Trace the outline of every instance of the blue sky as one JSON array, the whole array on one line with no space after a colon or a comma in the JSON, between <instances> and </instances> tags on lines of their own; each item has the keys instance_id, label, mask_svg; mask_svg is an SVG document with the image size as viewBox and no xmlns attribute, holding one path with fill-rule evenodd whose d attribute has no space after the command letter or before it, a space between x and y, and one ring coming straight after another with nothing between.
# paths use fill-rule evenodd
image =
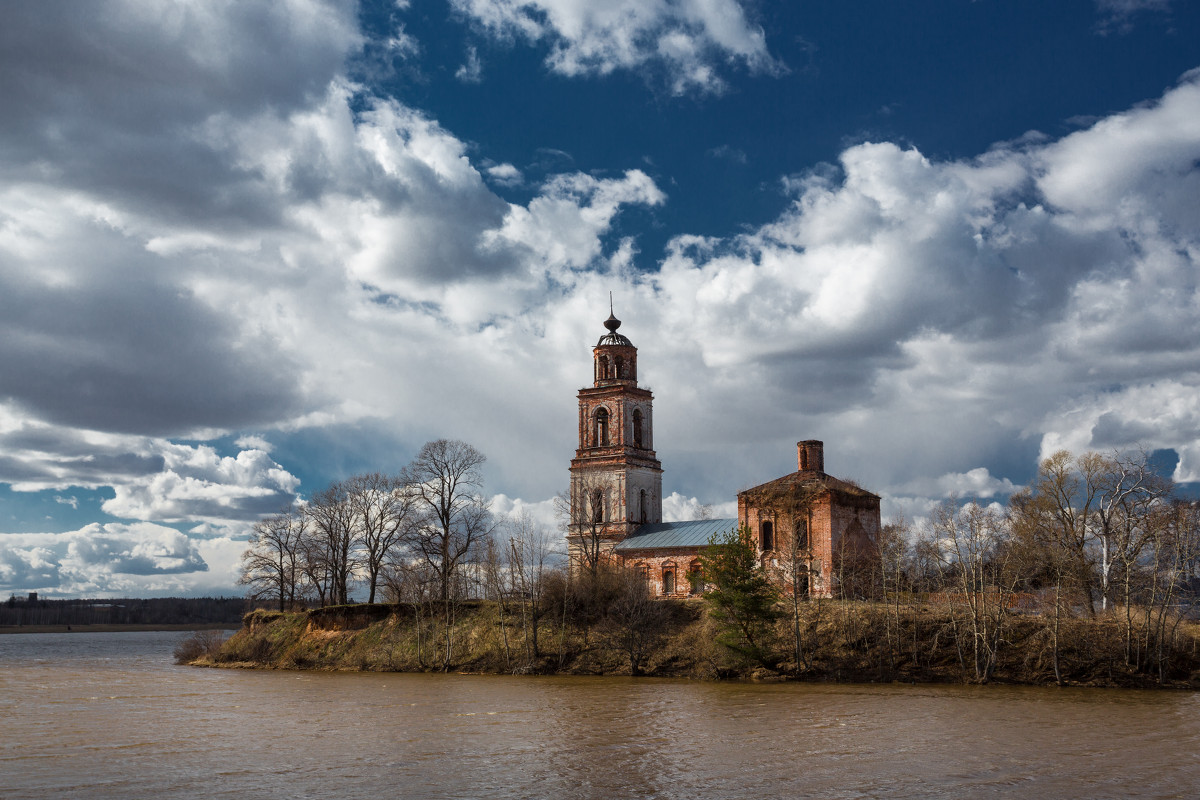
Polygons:
<instances>
[{"instance_id":1,"label":"blue sky","mask_svg":"<svg viewBox=\"0 0 1200 800\"><path fill-rule=\"evenodd\" d=\"M948 494L1004 501L1052 451L1146 447L1183 484L1200 481L1200 294L1200 8L1177 0L777 3L724 0L470 0L362 3L291 0L284 2L94 2L80 8L19 1L0 8L0 582L0 590L54 595L230 593L252 521L358 470L397 471L429 438L464 438L488 455L487 480L498 513L524 507L546 521L574 449L575 391L587 382L610 291L656 397L656 437L669 515L686 519L702 502L727 507L738 490L794 468L794 441L824 438L829 470L881 493L886 514L919 517Z\"/></svg>"}]
</instances>

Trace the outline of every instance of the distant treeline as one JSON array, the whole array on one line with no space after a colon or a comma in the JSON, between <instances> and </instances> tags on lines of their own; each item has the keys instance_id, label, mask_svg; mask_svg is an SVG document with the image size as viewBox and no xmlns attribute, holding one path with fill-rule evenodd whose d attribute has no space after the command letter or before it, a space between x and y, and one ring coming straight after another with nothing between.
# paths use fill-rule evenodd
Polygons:
<instances>
[{"instance_id":1,"label":"distant treeline","mask_svg":"<svg viewBox=\"0 0 1200 800\"><path fill-rule=\"evenodd\" d=\"M177 625L227 623L237 628L248 608L248 601L244 597L86 599L30 599L13 596L0 605L0 626L51 625L148 625L152 624Z\"/></svg>"}]
</instances>

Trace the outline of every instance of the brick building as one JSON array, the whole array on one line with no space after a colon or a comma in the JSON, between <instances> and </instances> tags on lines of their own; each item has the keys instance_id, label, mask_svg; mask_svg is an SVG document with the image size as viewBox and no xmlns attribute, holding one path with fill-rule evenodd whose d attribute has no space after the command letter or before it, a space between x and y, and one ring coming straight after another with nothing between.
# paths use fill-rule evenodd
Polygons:
<instances>
[{"instance_id":1,"label":"brick building","mask_svg":"<svg viewBox=\"0 0 1200 800\"><path fill-rule=\"evenodd\" d=\"M611 314L604 324L608 331L593 348L594 383L579 391L578 446L570 467L570 518L567 535L571 568L580 569L599 562L615 560L642 571L654 596L683 597L694 591L689 575L699 570L698 555L714 536L740 526L749 530L765 566L774 570L798 569L798 583L813 595L827 596L833 593L839 560L869 550L880 528L879 497L855 485L824 474L823 443L813 440L798 443L798 471L738 494L738 518L662 522L662 468L653 449L652 392L637 385L637 348L618 330L622 322Z\"/></svg>"},{"instance_id":2,"label":"brick building","mask_svg":"<svg viewBox=\"0 0 1200 800\"><path fill-rule=\"evenodd\" d=\"M787 576L789 586L792 571L797 571L796 584L813 596L831 596L838 587L836 577L841 569L871 556L880 528L880 497L852 483L827 475L824 471L823 442L815 440L797 442L797 471L738 493L738 523L749 530L766 566Z\"/></svg>"}]
</instances>

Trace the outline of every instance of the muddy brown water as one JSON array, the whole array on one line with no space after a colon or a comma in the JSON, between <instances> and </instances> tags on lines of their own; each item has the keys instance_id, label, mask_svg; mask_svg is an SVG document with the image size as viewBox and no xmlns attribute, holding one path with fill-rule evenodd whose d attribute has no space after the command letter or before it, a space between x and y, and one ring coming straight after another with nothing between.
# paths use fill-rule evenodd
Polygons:
<instances>
[{"instance_id":1,"label":"muddy brown water","mask_svg":"<svg viewBox=\"0 0 1200 800\"><path fill-rule=\"evenodd\" d=\"M957 686L726 684L666 680L230 671L174 666L171 650L187 633L37 634L0 637L0 798L488 798L1200 798L1200 694L1178 692Z\"/></svg>"}]
</instances>

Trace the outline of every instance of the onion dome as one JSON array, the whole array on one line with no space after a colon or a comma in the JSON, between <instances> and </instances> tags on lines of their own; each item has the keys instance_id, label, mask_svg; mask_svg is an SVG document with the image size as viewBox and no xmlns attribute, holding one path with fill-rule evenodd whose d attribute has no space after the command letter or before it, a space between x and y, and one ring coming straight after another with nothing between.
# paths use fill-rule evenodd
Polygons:
<instances>
[{"instance_id":1,"label":"onion dome","mask_svg":"<svg viewBox=\"0 0 1200 800\"><path fill-rule=\"evenodd\" d=\"M616 332L621 325L621 321L617 319L610 309L610 317L603 323L609 332L601 337L596 346L620 345L618 346L632 346L631 341L626 337Z\"/></svg>"}]
</instances>

